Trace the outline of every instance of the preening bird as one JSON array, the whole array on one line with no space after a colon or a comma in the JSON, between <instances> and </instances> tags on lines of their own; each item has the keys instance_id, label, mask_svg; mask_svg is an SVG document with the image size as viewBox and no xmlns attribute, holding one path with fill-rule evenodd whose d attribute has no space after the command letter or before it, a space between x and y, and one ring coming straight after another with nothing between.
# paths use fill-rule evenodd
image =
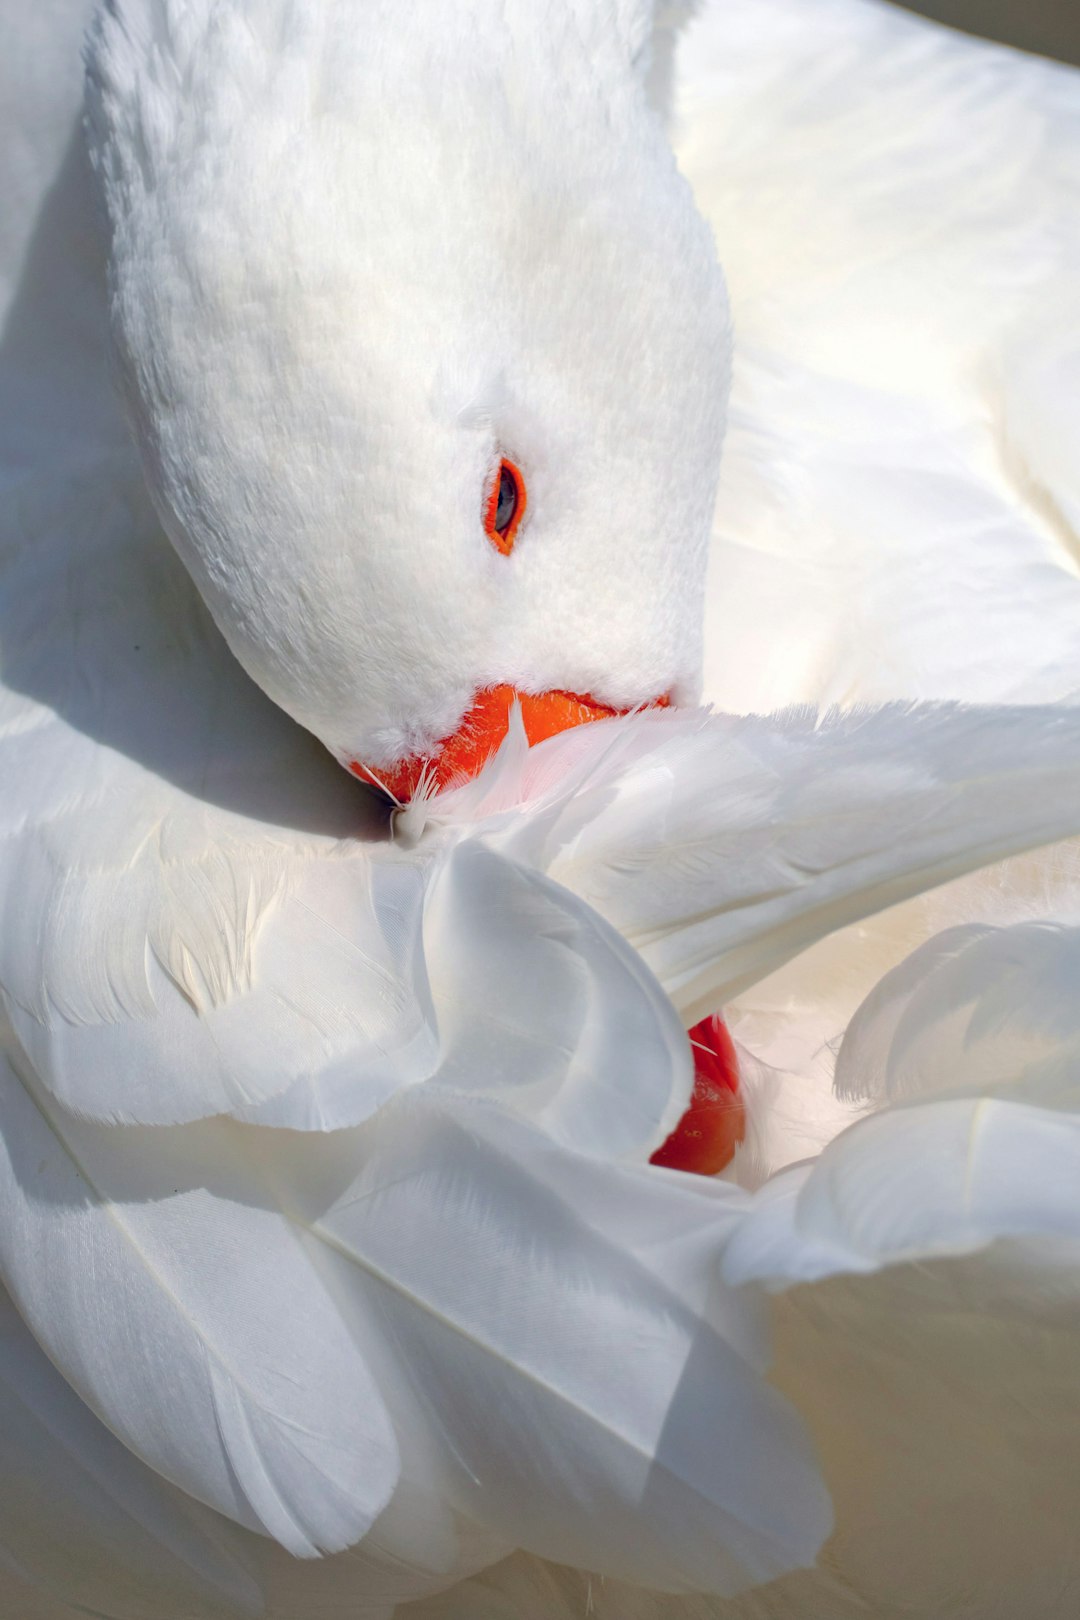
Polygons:
<instances>
[{"instance_id":1,"label":"preening bird","mask_svg":"<svg viewBox=\"0 0 1080 1620\"><path fill-rule=\"evenodd\" d=\"M864 0L729 0L688 24L678 173L664 132L682 5L474 0L440 8L215 0L57 0L13 19L3 241L0 940L0 1596L26 1620L267 1617L641 1617L1073 1614L1076 1594L1078 1139L1068 847L967 880L962 873L1078 831L1076 564L1067 291L1075 264L1076 74L952 37ZM723 1180L649 1164L686 1109L694 1071L686 1030L723 1006L739 1044L748 1136ZM733 351L735 383L711 556L709 538ZM79 40L91 23L85 143Z\"/></svg>"}]
</instances>

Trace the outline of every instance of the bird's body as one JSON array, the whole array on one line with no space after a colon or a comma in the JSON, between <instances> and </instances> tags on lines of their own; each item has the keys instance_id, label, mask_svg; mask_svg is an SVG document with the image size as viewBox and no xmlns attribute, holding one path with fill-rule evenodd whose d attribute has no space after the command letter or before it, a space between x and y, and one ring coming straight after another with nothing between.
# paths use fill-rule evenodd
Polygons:
<instances>
[{"instance_id":1,"label":"bird's body","mask_svg":"<svg viewBox=\"0 0 1080 1620\"><path fill-rule=\"evenodd\" d=\"M5 147L3 409L0 972L5 994L1 1267L6 1288L0 1355L0 1599L25 1620L63 1620L80 1607L119 1620L387 1618L400 1598L423 1620L560 1620L585 1608L623 1620L1069 1617L1075 1612L1078 1425L1075 1080L1064 991L1039 1011L1037 984L1067 984L1071 935L979 935L886 981L855 1022L832 1093L832 1051L861 1000L913 949L955 922L1006 924L1068 914L1073 870L1067 848L861 921L865 913L981 862L1075 830L1080 731L1068 709L757 721L649 713L523 752L517 737L478 784L408 813L392 849L379 808L242 674L163 533L106 374L104 280L79 132L81 0L21 13L7 63L20 137ZM1065 296L1075 269L1076 75L945 35L864 0L750 0L704 12L689 40L681 159L720 242L740 338L707 620L706 695L730 711L932 697L1051 704L1076 689L1080 650ZM726 1186L644 1168L686 1102L690 1067L680 1028L723 1002L742 1050L751 1133ZM1005 957L1015 1002L994 1052L957 1083L957 1007L994 1032ZM416 739L430 744L479 682L528 675L492 663ZM664 12L649 93L662 102L671 8ZM777 1400L765 1383L764 1286L771 1299ZM656 1596L651 1586L722 1592L774 1577L746 1597ZM285 604L305 635L317 618L317 594ZM619 707L659 694L652 679L608 694ZM287 678L319 655L273 647ZM897 1012L919 997L913 1048ZM589 384L618 398L620 373Z\"/></svg>"}]
</instances>

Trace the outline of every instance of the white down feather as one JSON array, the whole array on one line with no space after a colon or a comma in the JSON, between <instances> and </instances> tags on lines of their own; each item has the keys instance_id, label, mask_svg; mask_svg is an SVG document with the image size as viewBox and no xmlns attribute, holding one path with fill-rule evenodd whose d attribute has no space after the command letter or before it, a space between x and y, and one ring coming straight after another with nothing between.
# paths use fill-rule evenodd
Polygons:
<instances>
[{"instance_id":1,"label":"white down feather","mask_svg":"<svg viewBox=\"0 0 1080 1620\"><path fill-rule=\"evenodd\" d=\"M256 681L339 757L377 768L430 748L456 730L477 692L506 681L529 691L568 690L623 709L667 695L693 703L701 682L701 597L731 358L726 296L713 244L641 85L651 60L652 0L478 0L403 12L390 0L349 7L327 0L112 0L101 8L88 46L88 137L109 237L109 326L126 408L158 513L233 651ZM483 508L503 455L521 467L529 503L512 556L499 556L483 534Z\"/></svg>"}]
</instances>

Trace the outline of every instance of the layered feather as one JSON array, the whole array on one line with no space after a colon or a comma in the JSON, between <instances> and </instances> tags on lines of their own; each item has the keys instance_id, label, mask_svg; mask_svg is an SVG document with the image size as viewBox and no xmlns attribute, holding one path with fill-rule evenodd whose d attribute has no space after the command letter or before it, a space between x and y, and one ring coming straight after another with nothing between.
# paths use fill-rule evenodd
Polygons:
<instances>
[{"instance_id":1,"label":"layered feather","mask_svg":"<svg viewBox=\"0 0 1080 1620\"><path fill-rule=\"evenodd\" d=\"M0 1563L59 1603L125 1620L142 1620L151 1612L182 1610L194 1620L229 1620L263 1613L261 1586L240 1534L147 1469L85 1408L40 1350L5 1293L0 1293L0 1433L4 1462L0 1477Z\"/></svg>"},{"instance_id":2,"label":"layered feather","mask_svg":"<svg viewBox=\"0 0 1080 1620\"><path fill-rule=\"evenodd\" d=\"M298 1560L267 1538L250 1534L198 1504L143 1464L83 1405L37 1345L6 1294L0 1294L0 1423L5 1462L0 1478L0 1597L21 1620L64 1620L91 1612L108 1620L291 1620L301 1611L307 1620L388 1620L399 1603L442 1588L501 1556L506 1546L413 1482L402 1482L361 1548L315 1562Z\"/></svg>"},{"instance_id":3,"label":"layered feather","mask_svg":"<svg viewBox=\"0 0 1080 1620\"><path fill-rule=\"evenodd\" d=\"M1080 1338L1076 1276L1080 1250L1074 1242L1007 1242L966 1258L926 1258L870 1274L839 1275L776 1295L771 1318L777 1357L771 1376L808 1418L837 1509L837 1528L813 1570L794 1574L732 1599L670 1597L518 1555L444 1596L401 1610L404 1620L576 1620L585 1612L604 1620L866 1620L938 1620L947 1614L1010 1620L1020 1613L1067 1620L1075 1613L1080 1571L1076 1543L1076 1435L1080 1414L1076 1369Z\"/></svg>"},{"instance_id":4,"label":"layered feather","mask_svg":"<svg viewBox=\"0 0 1080 1620\"><path fill-rule=\"evenodd\" d=\"M94 1412L157 1472L236 1521L273 1537L299 1557L346 1547L360 1539L389 1501L399 1474L393 1424L360 1348L347 1331L299 1239L261 1189L256 1159L237 1132L221 1127L153 1136L85 1124L66 1114L41 1090L24 1060L7 1055L0 1098L0 1271L37 1338Z\"/></svg>"},{"instance_id":5,"label":"layered feather","mask_svg":"<svg viewBox=\"0 0 1080 1620\"><path fill-rule=\"evenodd\" d=\"M676 124L678 157L715 232L739 338L710 570L705 697L735 711L915 698L1050 702L1080 691L1080 554L1074 485L1080 424L1074 383L1080 246L1080 118L1075 69L983 43L866 0L742 0L705 7L685 36Z\"/></svg>"},{"instance_id":6,"label":"layered feather","mask_svg":"<svg viewBox=\"0 0 1080 1620\"><path fill-rule=\"evenodd\" d=\"M859 1123L810 1176L799 1170L757 1200L581 1158L481 1100L406 1082L436 1072L436 1028L462 1031L452 1082L484 1088L485 1029L452 962L441 992L416 964L452 914L457 871L479 875L497 921L522 910L542 930L536 952L484 954L484 919L470 919L472 965L507 993L537 968L570 1017L543 1037L568 1052L585 1034L608 1076L659 992L584 901L608 901L670 982L726 987L778 964L814 925L858 914L857 869L881 900L958 868L963 821L983 852L1054 834L1073 743L1038 717L924 714L844 721L708 722L701 743L664 733L688 763L677 783L647 717L532 758L553 798L500 824L489 802L484 842L433 826L413 852L347 848L367 804L242 680L172 561L123 452L93 324L77 165L65 167L33 242L27 230L75 123L76 73L50 81L34 154L13 144L4 159L26 169L1 222L24 280L3 352L11 451L4 489L2 755L6 800L2 966L12 1016L38 1065L5 1094L22 1125L7 1158L4 1261L25 1313L96 1411L118 1412L140 1454L179 1450L195 1493L219 1501L230 1448L204 1395L214 1296L287 1421L316 1404L315 1442L351 1438L359 1416L339 1388L283 1390L260 1358L268 1310L307 1366L359 1360L389 1406L407 1474L359 1552L304 1565L153 1480L13 1328L0 1377L0 1423L32 1486L58 1498L46 1525L0 1494L7 1557L63 1596L126 1620L144 1603L124 1556L156 1572L158 1618L193 1569L176 1618L251 1600L250 1578L282 1620L388 1610L495 1557L513 1540L651 1582L722 1578L804 1559L826 1526L818 1483L784 1407L747 1381L765 1357L754 1291L772 1285L777 1382L810 1421L840 1520L818 1571L787 1576L741 1599L669 1598L520 1560L441 1600L442 1616L520 1620L593 1611L622 1620L978 1614L979 1620L1072 1619L1076 1609L1076 1253L1072 1233L1071 1021L1037 994L1070 960L1065 933L970 934L948 960L922 958L859 1016L844 1063L847 1114L885 1098L919 1105ZM1053 290L1070 251L1075 81L1058 69L961 44L849 0L713 6L693 44L700 99L684 157L719 226L744 338L718 559L710 693L732 708L901 696L1056 697L1078 685L1068 360ZM376 1110L363 1130L322 1142L231 1125L97 1132L47 1093L43 1078L78 1112L178 1120L226 1109L324 1127ZM554 1129L597 1131L609 1099L582 1065L562 1092L545 1060L510 1100ZM644 1048L662 1083L635 1099L619 1151L643 1153L685 1083L669 1066L671 1022L646 1020ZM113 1569L80 1562L90 1495L63 1453L103 1457L100 1511L126 1545ZM12 76L52 61L82 8L48 5L20 20ZM700 1397L672 1455L656 1443L656 1389L636 1381L639 1334L651 1380ZM123 1222L203 1295L183 1320L123 1237ZM165 1437L145 1372L158 1345L192 1373ZM306 1535L334 1496L301 1463L277 1484ZM1001 725L1007 775L980 783L952 761L986 725ZM47 1215L73 1238L54 1273L30 1266ZM709 1295L719 1245L762 1280ZM500 1537L415 1485L418 1458L453 1501L484 1508ZM853 763L860 745L901 753L899 775L865 780ZM962 1089L988 1074L1002 1101L931 1103L953 1073ZM748 1434L764 1401L781 1443L760 1474ZM134 1341L121 1359L98 1298L123 1298ZM508 812L523 798L505 759L480 787ZM687 1502L725 1536L690 1546L676 1522ZM698 856L738 812L726 875ZM661 1454L646 1522L634 1492L650 1444ZM507 1435L478 1394L492 1379L521 1428ZM666 865L651 821L661 810L682 851ZM349 1333L316 1343L325 1299ZM733 1400L731 1470L715 1421ZM96 1165L95 1192L76 1180L74 1147ZM154 1142L138 1175L120 1143ZM381 899L356 870L376 850ZM596 1303L623 1336L587 1332ZM267 1465L244 1450L258 1500ZM235 1175L231 1143L260 1142ZM447 1422L423 1398L437 1379ZM515 1030L519 1060L538 1034Z\"/></svg>"},{"instance_id":7,"label":"layered feather","mask_svg":"<svg viewBox=\"0 0 1080 1620\"><path fill-rule=\"evenodd\" d=\"M449 1620L464 1611L480 1620L557 1620L587 1611L609 1620L851 1620L870 1612L884 1620L955 1613L1004 1620L1021 1610L1060 1620L1072 1614L1080 1581L1075 1529L1080 1330L1080 1213L1075 1194L1080 1158L1076 1116L1021 1102L958 1098L899 1109L856 1123L813 1162L775 1177L743 1205L743 1215L714 1252L728 1283L772 1290L773 1382L792 1398L811 1426L839 1518L814 1570L786 1576L732 1599L672 1598L517 1556L447 1595L404 1610L411 1620Z\"/></svg>"},{"instance_id":8,"label":"layered feather","mask_svg":"<svg viewBox=\"0 0 1080 1620\"><path fill-rule=\"evenodd\" d=\"M816 715L802 710L768 718L646 714L554 740L517 758L516 811L504 808L514 796L506 772L496 775L490 801L484 778L439 802L432 813L440 823L472 818L478 835L550 872L611 920L653 970L689 1024L777 968L814 940L905 897L1010 853L1075 831L1080 718L1070 709L970 709L944 705Z\"/></svg>"},{"instance_id":9,"label":"layered feather","mask_svg":"<svg viewBox=\"0 0 1080 1620\"><path fill-rule=\"evenodd\" d=\"M926 1094L969 1093L1015 1095L1061 1108L1080 1104L1080 1020L1075 991L1080 979L1080 930L1048 920L1000 927L975 924L959 925L933 937L879 982L849 1026L838 1055L836 1083L841 1094L878 1103L916 1101Z\"/></svg>"},{"instance_id":10,"label":"layered feather","mask_svg":"<svg viewBox=\"0 0 1080 1620\"><path fill-rule=\"evenodd\" d=\"M3 1097L0 1267L31 1327L84 1400L155 1470L231 1517L302 1554L359 1540L391 1498L401 1450L407 1474L502 1540L662 1586L729 1590L813 1558L829 1514L797 1421L757 1378L764 1352L752 1300L714 1290L706 1257L738 1212L738 1196L642 1166L620 1170L568 1150L496 1105L426 1086L387 1106L363 1130L302 1138L216 1123L155 1133L152 1153L141 1130L87 1124L59 1114L30 1078L10 1068ZM767 1483L775 1467L800 1484L790 1501L776 1502ZM642 1495L653 1532L643 1535ZM487 1422L495 1395L502 1420Z\"/></svg>"},{"instance_id":11,"label":"layered feather","mask_svg":"<svg viewBox=\"0 0 1080 1620\"><path fill-rule=\"evenodd\" d=\"M406 1429L423 1431L429 1470L458 1505L514 1543L659 1587L730 1591L812 1558L830 1517L797 1423L756 1376L763 1353L752 1299L714 1287L706 1260L739 1214L740 1195L650 1168L605 1166L567 1150L496 1105L425 1087L389 1105L354 1144L346 1135L278 1151L279 1171L306 1226L335 1255L340 1304L347 1321L376 1321L400 1390L395 1407ZM793 1488L779 1501L768 1486L774 1467L782 1467Z\"/></svg>"}]
</instances>

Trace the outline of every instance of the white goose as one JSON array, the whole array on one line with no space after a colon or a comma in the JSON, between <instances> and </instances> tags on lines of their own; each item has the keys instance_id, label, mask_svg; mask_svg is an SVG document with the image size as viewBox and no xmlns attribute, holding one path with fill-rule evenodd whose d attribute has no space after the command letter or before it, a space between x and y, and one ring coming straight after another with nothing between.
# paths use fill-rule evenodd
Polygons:
<instances>
[{"instance_id":1,"label":"white goose","mask_svg":"<svg viewBox=\"0 0 1080 1620\"><path fill-rule=\"evenodd\" d=\"M947 1612L941 1598L980 1575L978 1614L1052 1609L1070 1576L1068 1321L1044 1296L1067 1285L1077 1144L1065 1061L1054 1092L1028 1086L1022 1052L995 1078L1025 1100L928 1102L864 1121L810 1168L771 1179L759 1195L645 1166L685 1105L690 1078L683 1023L742 992L739 1028L787 1006L789 1047L852 994L850 972L801 1020L809 976L760 982L814 937L928 882L1075 828L1080 725L1066 710L732 722L652 712L525 749L518 733L477 782L407 814L408 848L380 844L377 808L241 676L160 534L103 373L96 264L74 126L81 5L20 19L12 71L34 138L9 150L12 295L5 332L3 823L0 970L6 1008L0 1258L5 1283L0 1528L9 1610L22 1615L385 1614L521 1547L620 1580L595 1595L615 1613L704 1613L705 1598L648 1599L642 1588L725 1593L811 1563L839 1510L825 1565L716 1612ZM723 301L707 244L641 99L650 7L488 7L486 30L371 5L362 31L339 7L117 4L95 47L97 134L115 226L113 310L129 401L157 506L232 646L260 681L344 760L384 775L441 741L493 685L578 692L611 709L692 693L698 642L693 605L715 475L726 350ZM1033 1542L995 1520L995 1559L967 1533L935 1540L912 1589L910 1473L951 1452L938 1487L1007 1513L1010 1481L986 1487L987 1454L1020 1459L1041 1443L1027 1478L1059 1491ZM971 1474L940 1431L940 1366L1039 1299L1023 1401L988 1432L962 1404ZM849 645L830 670L819 597L804 589L792 658L730 657L713 688L759 675L762 696L851 696L867 678ZM517 1560L432 1602L446 1615L575 1611L577 1578ZM901 995L923 994L918 965L885 984L854 1025L844 1085L871 1091ZM816 1437L823 1477L794 1410L762 1382L761 1288L829 1276L820 1306L780 1297L778 1378ZM919 1375L874 1383L875 1331L893 1341L914 1274L949 1307L906 1326ZM1025 654L1046 698L1068 647L1064 565ZM955 1030L943 1026L912 1072L908 1042L882 1083L909 1096L954 1083ZM1053 1233L1056 1247L1026 1251L847 1281L883 1263ZM737 391L727 512L752 498L752 370ZM742 1179L797 1156L797 1127L759 1106ZM529 524L504 556L500 521L496 476L504 459L526 476ZM897 692L948 691L896 614ZM752 90L757 14L736 6L714 36ZM991 54L1024 106L1052 107L1054 70ZM820 9L872 61L888 14L848 4ZM1026 537L996 550L1034 574L1051 519L1013 500ZM444 99L421 68L440 40L469 54ZM1066 508L1050 435L1030 433L1029 463ZM801 402L768 416L813 467ZM754 601L777 602L734 583L724 625L741 635ZM373 212L356 234L334 188L362 185ZM379 301L406 279L415 293L405 334ZM846 394L864 443L874 417L824 370L824 395ZM888 1491L869 1468L884 1443L902 1478ZM900 1520L894 1541L865 1522L874 1506ZM712 116L736 101L704 76ZM984 968L944 1005L995 983ZM553 130L554 86L570 104Z\"/></svg>"}]
</instances>

